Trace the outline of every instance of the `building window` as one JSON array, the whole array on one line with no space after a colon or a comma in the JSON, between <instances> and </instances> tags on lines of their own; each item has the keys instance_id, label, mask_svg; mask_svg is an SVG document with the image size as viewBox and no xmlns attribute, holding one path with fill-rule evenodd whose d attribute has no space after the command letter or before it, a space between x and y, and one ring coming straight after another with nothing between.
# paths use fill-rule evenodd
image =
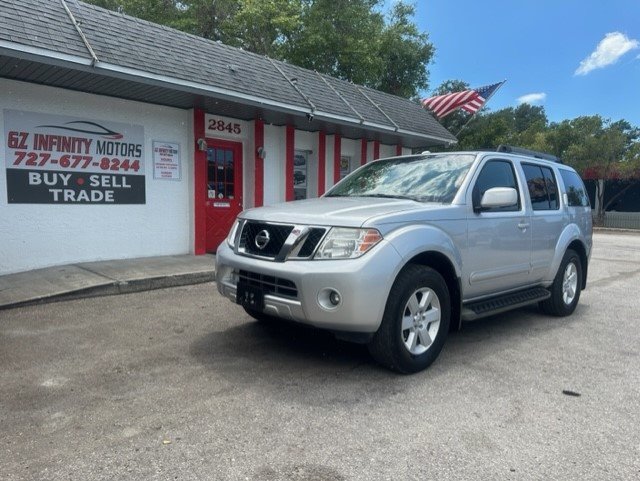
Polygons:
<instances>
[{"instance_id":1,"label":"building window","mask_svg":"<svg viewBox=\"0 0 640 481\"><path fill-rule=\"evenodd\" d=\"M351 160L352 160L350 156L346 156L342 155L340 159L340 179L342 179L348 175L351 171Z\"/></svg>"},{"instance_id":2,"label":"building window","mask_svg":"<svg viewBox=\"0 0 640 481\"><path fill-rule=\"evenodd\" d=\"M308 162L309 152L302 150L296 150L294 157L294 166L293 179L295 200L307 199L308 195L307 187L308 171Z\"/></svg>"}]
</instances>

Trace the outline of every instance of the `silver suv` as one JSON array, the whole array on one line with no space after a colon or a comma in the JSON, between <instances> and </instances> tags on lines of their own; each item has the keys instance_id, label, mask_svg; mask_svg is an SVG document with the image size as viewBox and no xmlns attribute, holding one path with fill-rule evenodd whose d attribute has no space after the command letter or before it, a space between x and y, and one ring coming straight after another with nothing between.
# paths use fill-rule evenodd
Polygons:
<instances>
[{"instance_id":1,"label":"silver suv","mask_svg":"<svg viewBox=\"0 0 640 481\"><path fill-rule=\"evenodd\" d=\"M466 152L427 154L388 158L366 164L333 187L324 197L247 210L240 215L216 255L218 292L237 303L258 320L282 318L333 331L339 338L366 343L377 362L403 373L418 372L432 363L440 352L450 329L458 329L465 322L537 302L545 313L560 317L573 313L585 284L592 244L592 217L584 182L572 168L553 160L550 156L503 146L496 152Z\"/></svg>"}]
</instances>

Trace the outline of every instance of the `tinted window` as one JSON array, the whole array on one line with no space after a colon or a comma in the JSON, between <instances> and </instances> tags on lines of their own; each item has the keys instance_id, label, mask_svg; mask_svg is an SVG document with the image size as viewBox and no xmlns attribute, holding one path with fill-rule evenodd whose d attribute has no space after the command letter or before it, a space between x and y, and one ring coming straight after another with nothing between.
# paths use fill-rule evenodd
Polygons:
<instances>
[{"instance_id":1,"label":"tinted window","mask_svg":"<svg viewBox=\"0 0 640 481\"><path fill-rule=\"evenodd\" d=\"M516 178L511 163L507 161L497 160L491 160L485 164L477 179L474 189L474 205L479 205L483 195L488 190L495 187L510 187L518 190ZM487 209L487 211L515 211L520 210L520 201L518 192L518 204L514 206Z\"/></svg>"},{"instance_id":2,"label":"tinted window","mask_svg":"<svg viewBox=\"0 0 640 481\"><path fill-rule=\"evenodd\" d=\"M558 209L558 200L557 187L551 168L536 165L523 163L522 166L526 179L528 188L532 203L533 210L547 210Z\"/></svg>"},{"instance_id":3,"label":"tinted window","mask_svg":"<svg viewBox=\"0 0 640 481\"><path fill-rule=\"evenodd\" d=\"M523 171L524 171L528 189L530 196L533 210L547 210L550 208L545 179L542 170L539 166L527 164L522 164Z\"/></svg>"},{"instance_id":4,"label":"tinted window","mask_svg":"<svg viewBox=\"0 0 640 481\"><path fill-rule=\"evenodd\" d=\"M568 206L589 206L589 200L583 183L580 177L574 172L561 169L560 171L565 187L568 199Z\"/></svg>"}]
</instances>

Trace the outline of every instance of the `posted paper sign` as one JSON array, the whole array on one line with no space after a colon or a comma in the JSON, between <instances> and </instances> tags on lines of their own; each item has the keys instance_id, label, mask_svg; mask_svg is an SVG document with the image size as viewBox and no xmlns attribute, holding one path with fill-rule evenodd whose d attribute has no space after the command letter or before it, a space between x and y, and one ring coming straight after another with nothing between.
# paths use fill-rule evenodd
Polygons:
<instances>
[{"instance_id":1,"label":"posted paper sign","mask_svg":"<svg viewBox=\"0 0 640 481\"><path fill-rule=\"evenodd\" d=\"M180 147L179 143L159 141L153 141L153 157L154 179L173 180L181 180L181 170Z\"/></svg>"}]
</instances>

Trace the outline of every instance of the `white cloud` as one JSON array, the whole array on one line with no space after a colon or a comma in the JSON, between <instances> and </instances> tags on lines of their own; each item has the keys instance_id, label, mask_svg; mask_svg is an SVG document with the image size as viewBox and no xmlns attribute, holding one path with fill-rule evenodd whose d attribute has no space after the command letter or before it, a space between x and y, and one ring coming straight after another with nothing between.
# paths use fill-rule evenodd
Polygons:
<instances>
[{"instance_id":1,"label":"white cloud","mask_svg":"<svg viewBox=\"0 0 640 481\"><path fill-rule=\"evenodd\" d=\"M546 93L542 92L537 93L532 93L521 96L516 100L521 104L525 103L533 105L541 103L546 99Z\"/></svg>"},{"instance_id":2,"label":"white cloud","mask_svg":"<svg viewBox=\"0 0 640 481\"><path fill-rule=\"evenodd\" d=\"M631 39L622 33L618 32L607 33L599 43L595 50L590 55L580 62L580 64L574 74L577 75L585 75L595 69L602 68L615 63L618 59L631 50L638 49L640 46L639 40Z\"/></svg>"}]
</instances>

